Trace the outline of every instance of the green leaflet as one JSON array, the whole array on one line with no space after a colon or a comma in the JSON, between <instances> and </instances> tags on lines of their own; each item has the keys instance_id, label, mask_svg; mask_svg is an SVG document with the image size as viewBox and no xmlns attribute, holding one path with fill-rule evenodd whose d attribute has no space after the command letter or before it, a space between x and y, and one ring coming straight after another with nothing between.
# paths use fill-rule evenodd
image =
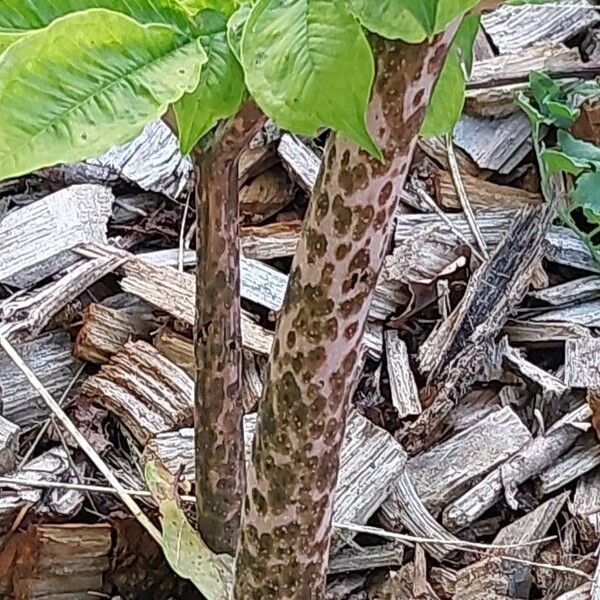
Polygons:
<instances>
[{"instance_id":1,"label":"green leaflet","mask_svg":"<svg viewBox=\"0 0 600 600\"><path fill-rule=\"evenodd\" d=\"M582 175L578 178L575 186L570 195L576 204L585 210L587 218L594 221L595 223L600 224L600 172L589 172Z\"/></svg>"},{"instance_id":2,"label":"green leaflet","mask_svg":"<svg viewBox=\"0 0 600 600\"><path fill-rule=\"evenodd\" d=\"M565 172L575 176L580 175L590 165L585 161L581 161L559 150L552 148L551 149L545 148L540 153L540 160L542 160L545 165L548 176L561 172Z\"/></svg>"},{"instance_id":3,"label":"green leaflet","mask_svg":"<svg viewBox=\"0 0 600 600\"><path fill-rule=\"evenodd\" d=\"M205 544L200 536L192 527L179 504L175 479L159 462L148 462L145 468L145 477L149 490L159 506L162 529L162 549L171 568L180 576L191 581L208 600L227 600L232 582L233 560L227 555L216 555Z\"/></svg>"},{"instance_id":4,"label":"green leaflet","mask_svg":"<svg viewBox=\"0 0 600 600\"><path fill-rule=\"evenodd\" d=\"M228 43L227 36L227 21L223 15L214 11L206 10L199 14L202 19L202 30L209 34L201 38L208 60L202 69L199 83L194 91L183 96L173 107L177 121L181 150L185 154L191 151L200 139L221 119L231 116L241 104L245 92L244 75L241 67Z\"/></svg>"},{"instance_id":5,"label":"green leaflet","mask_svg":"<svg viewBox=\"0 0 600 600\"><path fill-rule=\"evenodd\" d=\"M176 101L187 91L192 91L198 83L201 65L207 60L199 40L190 40L164 25L142 25L121 14L101 9L92 10L72 14L55 21L48 27L26 36L8 48L0 60L0 179L19 175L60 162L74 162L104 152L112 146L123 143L138 134L146 123L162 115L169 104Z\"/></svg>"},{"instance_id":6,"label":"green leaflet","mask_svg":"<svg viewBox=\"0 0 600 600\"><path fill-rule=\"evenodd\" d=\"M281 127L304 135L316 135L321 126L328 126L351 139L373 155L380 158L381 154L366 128L365 115L374 76L374 63L372 53L362 28L347 8L345 0L260 0L254 7L244 30L242 42L242 59L248 88L263 111Z\"/></svg>"},{"instance_id":7,"label":"green leaflet","mask_svg":"<svg viewBox=\"0 0 600 600\"><path fill-rule=\"evenodd\" d=\"M452 132L462 113L465 97L466 82L471 72L473 60L473 46L480 23L479 14L465 17L456 34L430 100L421 132L425 136L441 135Z\"/></svg>"},{"instance_id":8,"label":"green leaflet","mask_svg":"<svg viewBox=\"0 0 600 600\"><path fill-rule=\"evenodd\" d=\"M589 162L591 167L595 165L597 169L600 169L600 148L593 144L576 138L566 131L562 130L558 132L558 142L563 152L576 159Z\"/></svg>"},{"instance_id":9,"label":"green leaflet","mask_svg":"<svg viewBox=\"0 0 600 600\"><path fill-rule=\"evenodd\" d=\"M179 2L190 14L194 15L205 9L213 9L230 16L236 10L239 3L237 0L179 0Z\"/></svg>"},{"instance_id":10,"label":"green leaflet","mask_svg":"<svg viewBox=\"0 0 600 600\"><path fill-rule=\"evenodd\" d=\"M0 51L4 42L4 36L8 34L14 39L48 25L56 19L71 13L96 8L111 10L125 14L144 24L159 23L170 25L185 33L193 33L193 24L184 10L175 0L1 0L0 5Z\"/></svg>"},{"instance_id":11,"label":"green leaflet","mask_svg":"<svg viewBox=\"0 0 600 600\"><path fill-rule=\"evenodd\" d=\"M400 39L410 43L419 43L445 29L449 23L475 6L479 0L380 0L376 2L372 0L349 0L350 7L353 12L366 28L389 39Z\"/></svg>"},{"instance_id":12,"label":"green leaflet","mask_svg":"<svg viewBox=\"0 0 600 600\"><path fill-rule=\"evenodd\" d=\"M240 63L242 62L241 57L241 44L244 30L252 9L248 4L243 4L238 9L229 19L227 25L227 36L229 45L231 49Z\"/></svg>"}]
</instances>

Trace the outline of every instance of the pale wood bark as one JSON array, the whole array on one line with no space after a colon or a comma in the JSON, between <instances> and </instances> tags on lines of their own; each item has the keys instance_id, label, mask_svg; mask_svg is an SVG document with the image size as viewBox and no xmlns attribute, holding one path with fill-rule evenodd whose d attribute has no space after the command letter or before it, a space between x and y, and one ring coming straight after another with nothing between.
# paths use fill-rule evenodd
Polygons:
<instances>
[{"instance_id":1,"label":"pale wood bark","mask_svg":"<svg viewBox=\"0 0 600 600\"><path fill-rule=\"evenodd\" d=\"M12 470L16 464L16 460L19 444L19 440L20 428L0 415L0 475L4 474Z\"/></svg>"},{"instance_id":2,"label":"pale wood bark","mask_svg":"<svg viewBox=\"0 0 600 600\"><path fill-rule=\"evenodd\" d=\"M366 323L371 296L383 262L399 193L407 175L426 104L454 32L454 27L428 44L411 45L373 40L378 72L367 120L386 161L382 164L336 134L329 140L324 161L325 166L313 193L292 268L287 296L278 321L267 382L259 408L258 425L248 477L247 493L236 563L235 598L248 600L267 597L312 599L323 597L332 512L332 497L338 473L340 449L348 406L360 364L360 339Z\"/></svg>"}]
</instances>

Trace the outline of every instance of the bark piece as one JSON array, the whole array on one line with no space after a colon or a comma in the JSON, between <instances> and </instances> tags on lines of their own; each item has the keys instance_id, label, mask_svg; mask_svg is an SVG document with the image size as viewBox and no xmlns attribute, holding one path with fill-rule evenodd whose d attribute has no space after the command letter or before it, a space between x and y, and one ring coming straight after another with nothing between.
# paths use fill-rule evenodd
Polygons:
<instances>
[{"instance_id":1,"label":"bark piece","mask_svg":"<svg viewBox=\"0 0 600 600\"><path fill-rule=\"evenodd\" d=\"M587 388L600 389L600 339L591 338L571 339L566 341L565 346L565 359L564 380L566 385L575 388Z\"/></svg>"},{"instance_id":2,"label":"bark piece","mask_svg":"<svg viewBox=\"0 0 600 600\"><path fill-rule=\"evenodd\" d=\"M494 412L478 423L425 452L409 460L406 466L406 473L415 487L416 492L427 508L435 514L467 490L471 485L497 465L503 462L531 440L530 432L511 408L506 407L501 410ZM395 486L393 492L383 505L388 517L400 522L402 517L398 514L401 503L398 496L402 491Z\"/></svg>"},{"instance_id":3,"label":"bark piece","mask_svg":"<svg viewBox=\"0 0 600 600\"><path fill-rule=\"evenodd\" d=\"M402 419L407 416L420 414L422 410L417 387L409 362L407 348L405 343L396 331L390 330L385 333L386 352L388 375L389 373L392 403L399 417Z\"/></svg>"},{"instance_id":4,"label":"bark piece","mask_svg":"<svg viewBox=\"0 0 600 600\"><path fill-rule=\"evenodd\" d=\"M477 562L459 571L457 575L454 600L484 600L494 593L503 598L528 598L532 582L530 566L492 556ZM569 494L565 493L548 501L531 512L501 530L493 541L494 544L513 544L530 542L543 537L551 526L561 510ZM532 561L539 550L539 544L532 544L518 548L491 550L492 555L503 555Z\"/></svg>"},{"instance_id":5,"label":"bark piece","mask_svg":"<svg viewBox=\"0 0 600 600\"><path fill-rule=\"evenodd\" d=\"M168 328L162 328L154 338L154 346L165 356L171 361L182 369L193 379L195 378L195 367L193 342L189 339L175 332Z\"/></svg>"},{"instance_id":6,"label":"bark piece","mask_svg":"<svg viewBox=\"0 0 600 600\"><path fill-rule=\"evenodd\" d=\"M542 42L551 43L562 42L600 20L600 16L587 0L575 0L564 5L557 4L533 6L502 6L482 17L482 26L501 54L516 53L530 46L536 45Z\"/></svg>"},{"instance_id":7,"label":"bark piece","mask_svg":"<svg viewBox=\"0 0 600 600\"><path fill-rule=\"evenodd\" d=\"M503 488L513 495L516 487L545 469L571 448L582 433L581 426L591 417L591 411L588 405L583 405L565 416L552 426L547 432L532 439L507 461L488 475L480 482L445 508L443 515L443 523L452 531L456 531L469 525L501 499Z\"/></svg>"},{"instance_id":8,"label":"bark piece","mask_svg":"<svg viewBox=\"0 0 600 600\"><path fill-rule=\"evenodd\" d=\"M445 171L450 171L450 165L448 161L448 153L445 138L442 136L430 136L418 138L418 147L428 156L441 166ZM457 148L455 152L460 173L476 177L483 177L484 175L481 171L467 155L461 149Z\"/></svg>"},{"instance_id":9,"label":"bark piece","mask_svg":"<svg viewBox=\"0 0 600 600\"><path fill-rule=\"evenodd\" d=\"M485 180L467 175L462 175L466 193L472 208L476 210L493 208L510 209L518 209L530 205L538 205L543 201L540 194L528 192L519 188L495 184ZM455 188L451 174L446 171L439 171L434 178L437 199L443 207L453 209L461 209L461 204Z\"/></svg>"},{"instance_id":10,"label":"bark piece","mask_svg":"<svg viewBox=\"0 0 600 600\"><path fill-rule=\"evenodd\" d=\"M594 275L573 280L541 290L537 290L529 294L532 297L552 305L557 306L590 299L600 294L600 277Z\"/></svg>"},{"instance_id":11,"label":"bark piece","mask_svg":"<svg viewBox=\"0 0 600 600\"><path fill-rule=\"evenodd\" d=\"M331 557L329 562L328 573L330 575L341 573L386 567L396 567L402 564L404 552L404 547L398 544L389 543L391 544L363 547L351 547L342 549Z\"/></svg>"},{"instance_id":12,"label":"bark piece","mask_svg":"<svg viewBox=\"0 0 600 600\"><path fill-rule=\"evenodd\" d=\"M30 367L50 394L58 398L69 384L77 371L79 363L71 354L71 340L66 332L58 331L42 335L30 341L16 345L17 352ZM7 419L23 428L31 426L49 414L47 406L19 369L4 352L0 352L0 397L3 407L3 414Z\"/></svg>"},{"instance_id":13,"label":"bark piece","mask_svg":"<svg viewBox=\"0 0 600 600\"><path fill-rule=\"evenodd\" d=\"M511 343L542 344L546 346L553 344L564 342L571 339L583 339L591 337L590 329L576 324L568 323L541 323L529 321L522 321L510 320L503 330Z\"/></svg>"},{"instance_id":14,"label":"bark piece","mask_svg":"<svg viewBox=\"0 0 600 600\"><path fill-rule=\"evenodd\" d=\"M600 464L600 446L594 434L585 434L577 443L574 447L558 460L539 475L542 493L548 494L563 487L572 481L577 479Z\"/></svg>"},{"instance_id":15,"label":"bark piece","mask_svg":"<svg viewBox=\"0 0 600 600\"><path fill-rule=\"evenodd\" d=\"M76 246L86 243L106 243L106 229L114 197L108 188L96 185L73 186L50 195L28 206L11 212L0 223L0 281L19 287L26 287L60 271L77 260L77 255L70 251Z\"/></svg>"},{"instance_id":16,"label":"bark piece","mask_svg":"<svg viewBox=\"0 0 600 600\"><path fill-rule=\"evenodd\" d=\"M92 182L106 184L112 184L122 180L132 183L144 190L163 194L172 199L176 199L190 189L193 175L193 167L190 158L181 155L177 138L163 121L159 120L152 122L145 127L137 138L121 146L114 147L101 156L73 165L67 165L45 169L41 173L51 179L67 184Z\"/></svg>"},{"instance_id":17,"label":"bark piece","mask_svg":"<svg viewBox=\"0 0 600 600\"><path fill-rule=\"evenodd\" d=\"M578 520L582 528L584 537L597 544L600 539L600 468L595 468L594 470L584 475L578 480L573 500L570 506L571 512Z\"/></svg>"},{"instance_id":18,"label":"bark piece","mask_svg":"<svg viewBox=\"0 0 600 600\"><path fill-rule=\"evenodd\" d=\"M547 323L566 322L581 325L587 327L596 327L600 326L600 300L593 300L588 302L584 302L576 305L543 312L540 314L531 318L533 322Z\"/></svg>"},{"instance_id":19,"label":"bark piece","mask_svg":"<svg viewBox=\"0 0 600 600\"><path fill-rule=\"evenodd\" d=\"M281 138L278 147L278 152L291 177L309 193L311 193L316 183L321 164L321 160L312 149L311 149L296 136L291 134L284 134Z\"/></svg>"},{"instance_id":20,"label":"bark piece","mask_svg":"<svg viewBox=\"0 0 600 600\"><path fill-rule=\"evenodd\" d=\"M0 415L0 475L3 475L15 468L16 464L16 458L19 446L19 440L20 428Z\"/></svg>"},{"instance_id":21,"label":"bark piece","mask_svg":"<svg viewBox=\"0 0 600 600\"><path fill-rule=\"evenodd\" d=\"M416 597L420 600L439 600L439 597L426 581L425 589L416 589L417 576L418 570L413 562L404 565L399 571L389 573L389 577L371 588L368 595L369 600L415 600Z\"/></svg>"},{"instance_id":22,"label":"bark piece","mask_svg":"<svg viewBox=\"0 0 600 600\"><path fill-rule=\"evenodd\" d=\"M240 189L240 212L247 217L250 223L258 224L272 216L289 204L294 199L294 186L283 167L275 167L258 176L248 184Z\"/></svg>"},{"instance_id":23,"label":"bark piece","mask_svg":"<svg viewBox=\"0 0 600 600\"><path fill-rule=\"evenodd\" d=\"M365 524L387 496L394 480L402 470L406 456L400 445L386 432L373 424L354 410L349 416L340 458L340 471L336 489L334 504L334 520L348 523ZM154 457L158 458L168 470L175 474L183 467L182 476L190 480L194 478L193 443L193 433L191 429L182 429L155 436L147 444L142 457L142 464ZM256 430L256 415L247 415L244 420L246 451L246 459L250 459L252 441ZM351 532L344 532L344 539L348 539L355 535Z\"/></svg>"},{"instance_id":24,"label":"bark piece","mask_svg":"<svg viewBox=\"0 0 600 600\"><path fill-rule=\"evenodd\" d=\"M60 600L83 600L93 594L101 594L104 588L103 576L110 566L110 552L112 544L110 525L69 524L65 525L38 524L30 526L26 531L14 534L0 555L0 580L5 581L10 597L16 600Z\"/></svg>"},{"instance_id":25,"label":"bark piece","mask_svg":"<svg viewBox=\"0 0 600 600\"><path fill-rule=\"evenodd\" d=\"M155 324L125 312L109 308L99 304L92 304L86 310L84 316L84 322L76 338L73 353L77 358L98 364L105 364L113 354L119 352L127 341L134 339L147 338Z\"/></svg>"},{"instance_id":26,"label":"bark piece","mask_svg":"<svg viewBox=\"0 0 600 600\"><path fill-rule=\"evenodd\" d=\"M468 154L481 169L489 169L504 174L510 173L525 157L531 150L531 144L530 140L531 126L526 116L521 113L516 113L507 117L497 119L481 118L464 115L457 124L454 134L454 143Z\"/></svg>"},{"instance_id":27,"label":"bark piece","mask_svg":"<svg viewBox=\"0 0 600 600\"><path fill-rule=\"evenodd\" d=\"M152 346L144 342L127 342L122 351L114 355L106 365L102 366L98 373L88 378L81 387L81 392L114 413L118 421L128 429L139 444L144 445L153 435L192 424L193 418L193 381L187 374L161 354Z\"/></svg>"},{"instance_id":28,"label":"bark piece","mask_svg":"<svg viewBox=\"0 0 600 600\"><path fill-rule=\"evenodd\" d=\"M300 221L290 221L292 222L274 223L257 227L242 227L241 232L241 243L243 255L247 258L261 260L270 260L276 258L289 257L294 255L299 240L301 225Z\"/></svg>"}]
</instances>

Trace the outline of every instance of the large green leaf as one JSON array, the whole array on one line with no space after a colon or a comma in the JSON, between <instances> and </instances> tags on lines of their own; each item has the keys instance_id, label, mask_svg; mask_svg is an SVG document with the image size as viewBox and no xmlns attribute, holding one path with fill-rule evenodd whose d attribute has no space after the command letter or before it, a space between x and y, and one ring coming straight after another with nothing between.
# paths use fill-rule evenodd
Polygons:
<instances>
[{"instance_id":1,"label":"large green leaf","mask_svg":"<svg viewBox=\"0 0 600 600\"><path fill-rule=\"evenodd\" d=\"M208 600L227 600L232 582L233 560L227 555L217 555L211 551L191 525L179 505L176 482L174 478L160 463L151 461L145 466L145 478L150 492L159 506L162 529L161 545L166 559L173 570L182 577L191 581Z\"/></svg>"},{"instance_id":2,"label":"large green leaf","mask_svg":"<svg viewBox=\"0 0 600 600\"><path fill-rule=\"evenodd\" d=\"M570 195L579 207L580 206L593 214L596 221L600 220L600 173L596 172L585 173L578 178L575 186Z\"/></svg>"},{"instance_id":3,"label":"large green leaf","mask_svg":"<svg viewBox=\"0 0 600 600\"><path fill-rule=\"evenodd\" d=\"M223 14L208 9L199 14L202 21L202 30L207 33L201 39L209 60L202 70L197 88L191 93L185 95L173 106L177 122L181 149L184 154L190 152L200 139L221 119L231 116L241 104L245 90L244 77L242 69L229 45L227 38L227 21Z\"/></svg>"},{"instance_id":4,"label":"large green leaf","mask_svg":"<svg viewBox=\"0 0 600 600\"><path fill-rule=\"evenodd\" d=\"M400 39L410 43L419 43L439 32L443 31L451 21L464 14L477 4L479 0L349 0L350 8L367 29L385 37L389 39Z\"/></svg>"},{"instance_id":5,"label":"large green leaf","mask_svg":"<svg viewBox=\"0 0 600 600\"><path fill-rule=\"evenodd\" d=\"M227 25L227 32L228 42L237 59L240 63L242 62L241 55L241 43L244 30L252 9L252 7L247 4L243 4L238 9L229 19Z\"/></svg>"},{"instance_id":6,"label":"large green leaf","mask_svg":"<svg viewBox=\"0 0 600 600\"><path fill-rule=\"evenodd\" d=\"M178 29L183 32L190 33L193 29L193 25L188 15L180 5L174 0L0 0L0 48L3 41L3 36L8 35L18 37L47 26L56 19L71 13L96 8L118 11L131 17L144 24L159 23L167 24Z\"/></svg>"},{"instance_id":7,"label":"large green leaf","mask_svg":"<svg viewBox=\"0 0 600 600\"><path fill-rule=\"evenodd\" d=\"M169 104L178 100L185 92L194 90L199 80L200 68L207 58L199 40L192 40L163 25L141 25L125 15L101 9L92 10L71 14L53 22L50 26L26 36L8 48L0 59L0 179L21 174L59 162L74 162L104 152L113 145L123 143L138 134L146 123L162 115Z\"/></svg>"},{"instance_id":8,"label":"large green leaf","mask_svg":"<svg viewBox=\"0 0 600 600\"><path fill-rule=\"evenodd\" d=\"M433 92L422 128L421 133L426 136L439 135L452 132L462 113L465 97L466 82L470 75L473 61L473 46L480 22L480 15L471 15L464 18L450 47L449 52Z\"/></svg>"},{"instance_id":9,"label":"large green leaf","mask_svg":"<svg viewBox=\"0 0 600 600\"><path fill-rule=\"evenodd\" d=\"M556 149L552 148L550 149L544 148L540 153L540 160L544 162L548 176L558 173L563 172L578 176L589 167L588 161L582 161Z\"/></svg>"},{"instance_id":10,"label":"large green leaf","mask_svg":"<svg viewBox=\"0 0 600 600\"><path fill-rule=\"evenodd\" d=\"M361 26L349 11L345 0L260 0L254 7L244 30L242 42L242 59L248 88L263 111L281 127L304 135L316 135L321 126L328 126L351 139L375 156L380 157L380 152L367 131L365 117L374 75L374 63L370 47Z\"/></svg>"},{"instance_id":11,"label":"large green leaf","mask_svg":"<svg viewBox=\"0 0 600 600\"><path fill-rule=\"evenodd\" d=\"M566 131L562 130L558 132L558 142L563 152L574 158L587 161L593 165L596 164L600 169L600 147L588 142L576 138Z\"/></svg>"},{"instance_id":12,"label":"large green leaf","mask_svg":"<svg viewBox=\"0 0 600 600\"><path fill-rule=\"evenodd\" d=\"M179 2L189 13L194 15L205 9L213 9L228 15L232 14L236 9L239 3L237 0L179 0Z\"/></svg>"}]
</instances>

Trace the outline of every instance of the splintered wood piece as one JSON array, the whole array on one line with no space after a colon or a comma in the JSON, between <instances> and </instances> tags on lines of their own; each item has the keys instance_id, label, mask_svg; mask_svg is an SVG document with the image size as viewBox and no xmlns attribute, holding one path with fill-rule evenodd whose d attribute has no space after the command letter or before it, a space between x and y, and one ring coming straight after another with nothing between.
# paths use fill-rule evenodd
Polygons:
<instances>
[{"instance_id":1,"label":"splintered wood piece","mask_svg":"<svg viewBox=\"0 0 600 600\"><path fill-rule=\"evenodd\" d=\"M489 169L504 174L510 173L526 156L531 150L531 126L527 117L522 113L518 112L507 117L495 119L489 119L464 115L457 124L454 134L454 143L468 154L481 169Z\"/></svg>"},{"instance_id":2,"label":"splintered wood piece","mask_svg":"<svg viewBox=\"0 0 600 600\"><path fill-rule=\"evenodd\" d=\"M570 339L588 338L592 336L590 329L576 324L566 323L540 323L529 321L510 320L502 330L508 337L510 343L521 343L549 345L560 343Z\"/></svg>"},{"instance_id":3,"label":"splintered wood piece","mask_svg":"<svg viewBox=\"0 0 600 600\"><path fill-rule=\"evenodd\" d=\"M384 524L393 530L398 530L404 527L412 534L419 537L439 540L443 542L456 542L457 538L436 521L418 495L409 476L405 470L394 485L393 491L388 500L382 504L380 514ZM435 560L440 560L456 548L450 545L424 543L423 547Z\"/></svg>"},{"instance_id":4,"label":"splintered wood piece","mask_svg":"<svg viewBox=\"0 0 600 600\"><path fill-rule=\"evenodd\" d=\"M315 186L321 163L321 159L306 145L296 136L289 134L284 134L281 138L278 148L278 152L285 166L293 179L310 194Z\"/></svg>"},{"instance_id":5,"label":"splintered wood piece","mask_svg":"<svg viewBox=\"0 0 600 600\"><path fill-rule=\"evenodd\" d=\"M190 157L181 155L177 138L163 121L157 120L147 125L138 137L121 146L114 147L102 155L74 165L64 165L43 170L42 175L65 184L92 182L107 184L123 180L134 184L146 191L157 192L175 200L190 188L193 175L193 167Z\"/></svg>"},{"instance_id":6,"label":"splintered wood piece","mask_svg":"<svg viewBox=\"0 0 600 600\"><path fill-rule=\"evenodd\" d=\"M36 336L42 331L54 316L66 305L73 301L91 285L113 271L123 263L124 259L117 255L108 255L81 262L70 269L59 279L38 289L31 293L10 298L0 303L0 320L6 324L7 336L10 340L25 336Z\"/></svg>"},{"instance_id":7,"label":"splintered wood piece","mask_svg":"<svg viewBox=\"0 0 600 600\"><path fill-rule=\"evenodd\" d=\"M341 573L356 571L363 571L368 564L368 569L388 567L399 567L402 563L404 552L404 547L399 544L391 543L389 544L364 547L349 547L343 549L331 556L328 567L328 574L331 575Z\"/></svg>"},{"instance_id":8,"label":"splintered wood piece","mask_svg":"<svg viewBox=\"0 0 600 600\"><path fill-rule=\"evenodd\" d=\"M193 326L194 316L195 279L193 275L178 272L173 268L151 264L152 256L145 256L141 259L132 259L123 266L124 277L121 282L122 289L139 297L154 306ZM287 275L256 261L245 260L241 262L241 290L242 296L256 301L275 310L281 308L287 284ZM242 340L244 347L259 354L268 355L272 344L273 334L256 323L242 310ZM381 355L383 344L383 335L381 327L374 324L368 324L365 331L364 344L372 357L378 359Z\"/></svg>"},{"instance_id":9,"label":"splintered wood piece","mask_svg":"<svg viewBox=\"0 0 600 600\"><path fill-rule=\"evenodd\" d=\"M76 357L93 363L100 364L106 363L112 355L120 351L126 342L132 339L147 338L153 327L153 323L147 321L125 311L120 311L98 304L91 304L84 313L84 322L76 338L73 353Z\"/></svg>"},{"instance_id":10,"label":"splintered wood piece","mask_svg":"<svg viewBox=\"0 0 600 600\"><path fill-rule=\"evenodd\" d=\"M376 426L354 410L349 416L340 458L340 469L334 503L334 520L343 523L365 524L387 496L394 481L402 471L406 458L405 452L390 434ZM190 480L194 479L194 464L193 433L191 429L183 429L155 436L146 446L142 458L142 464L153 458L158 458L171 473L176 474L183 466L183 477ZM251 447L256 421L256 415L247 415L244 419L244 428L247 460L250 459ZM354 533L344 532L344 541Z\"/></svg>"},{"instance_id":11,"label":"splintered wood piece","mask_svg":"<svg viewBox=\"0 0 600 600\"><path fill-rule=\"evenodd\" d=\"M397 331L389 330L385 332L386 353L388 374L390 379L390 384L392 403L400 419L406 416L420 414L422 411L417 386L410 366L407 347L405 343L400 337Z\"/></svg>"},{"instance_id":12,"label":"splintered wood piece","mask_svg":"<svg viewBox=\"0 0 600 600\"><path fill-rule=\"evenodd\" d=\"M122 423L142 446L156 434L190 425L193 419L193 381L189 376L152 346L142 341L125 343L122 351L112 356L109 362L100 368L98 373L88 378L81 387L81 392L97 403L114 413L118 421Z\"/></svg>"},{"instance_id":13,"label":"splintered wood piece","mask_svg":"<svg viewBox=\"0 0 600 600\"><path fill-rule=\"evenodd\" d=\"M410 459L407 463L405 470L415 488L417 494L427 508L435 514L464 492L483 475L518 451L522 446L531 440L531 433L509 406L492 413L484 419L440 444ZM398 495L401 491L395 485L392 493L384 505L389 516L400 509ZM400 514L396 520L400 521Z\"/></svg>"},{"instance_id":14,"label":"splintered wood piece","mask_svg":"<svg viewBox=\"0 0 600 600\"><path fill-rule=\"evenodd\" d=\"M600 339L591 337L582 339L571 339L566 341L565 346L565 354L564 381L567 386L575 388L585 388L600 389Z\"/></svg>"},{"instance_id":15,"label":"splintered wood piece","mask_svg":"<svg viewBox=\"0 0 600 600\"><path fill-rule=\"evenodd\" d=\"M543 289L531 292L528 296L555 306L558 306L589 299L600 294L600 278L596 275L590 276L572 280L564 283Z\"/></svg>"},{"instance_id":16,"label":"splintered wood piece","mask_svg":"<svg viewBox=\"0 0 600 600\"><path fill-rule=\"evenodd\" d=\"M446 140L443 136L429 136L425 137L419 137L418 144L419 148L428 156L439 164L448 171L450 167L448 160L448 156ZM456 148L455 153L461 174L464 174L476 177L484 177L481 171L462 150Z\"/></svg>"},{"instance_id":17,"label":"splintered wood piece","mask_svg":"<svg viewBox=\"0 0 600 600\"><path fill-rule=\"evenodd\" d=\"M0 555L0 579L6 582L8 594L17 600L50 599L76 600L86 598L95 593L100 595L104 588L104 574L109 568L112 543L112 527L107 524L67 524L63 525L43 524L30 525L26 531L14 534Z\"/></svg>"},{"instance_id":18,"label":"splintered wood piece","mask_svg":"<svg viewBox=\"0 0 600 600\"><path fill-rule=\"evenodd\" d=\"M531 322L542 323L557 323L564 322L576 324L588 327L596 327L600 326L600 300L593 300L574 305L541 312L540 314L531 318Z\"/></svg>"},{"instance_id":19,"label":"splintered wood piece","mask_svg":"<svg viewBox=\"0 0 600 600\"><path fill-rule=\"evenodd\" d=\"M578 480L573 500L570 506L571 512L578 520L582 529L582 533L587 540L597 543L600 541L600 469L597 468L592 471L584 475Z\"/></svg>"},{"instance_id":20,"label":"splintered wood piece","mask_svg":"<svg viewBox=\"0 0 600 600\"><path fill-rule=\"evenodd\" d=\"M50 394L59 397L70 383L78 369L80 363L71 354L72 343L69 335L64 330L42 335L30 341L19 344L15 347L23 360L28 364ZM4 352L0 350L0 397L3 407L3 414L7 419L23 428L33 425L48 415L48 409L46 405L21 371Z\"/></svg>"},{"instance_id":21,"label":"splintered wood piece","mask_svg":"<svg viewBox=\"0 0 600 600\"><path fill-rule=\"evenodd\" d=\"M539 543L515 548L492 550L491 555L457 572L454 600L468 600L488 598L490 593L496 593L502 598L528 598L532 581L531 576L531 567L520 563L501 559L493 555L509 556L530 561L534 559L539 549ZM517 544L529 542L542 538L553 524L568 496L567 492L548 501L534 510L502 529L494 539L493 544Z\"/></svg>"},{"instance_id":22,"label":"splintered wood piece","mask_svg":"<svg viewBox=\"0 0 600 600\"><path fill-rule=\"evenodd\" d=\"M110 189L99 185L82 185L70 187L50 195L28 206L11 212L0 221L0 281L19 287L26 287L60 271L76 261L78 257L71 250L80 244L89 243L106 243L106 230L114 197Z\"/></svg>"},{"instance_id":23,"label":"splintered wood piece","mask_svg":"<svg viewBox=\"0 0 600 600\"><path fill-rule=\"evenodd\" d=\"M518 209L530 205L539 205L542 201L542 195L528 192L519 188L495 184L477 177L463 174L462 178L469 201L472 207L477 210L494 208L509 209ZM461 204L451 174L446 171L438 171L434 177L437 199L444 208L461 209Z\"/></svg>"},{"instance_id":24,"label":"splintered wood piece","mask_svg":"<svg viewBox=\"0 0 600 600\"><path fill-rule=\"evenodd\" d=\"M20 428L0 415L0 476L14 469L16 465L16 458L19 446L19 442Z\"/></svg>"},{"instance_id":25,"label":"splintered wood piece","mask_svg":"<svg viewBox=\"0 0 600 600\"><path fill-rule=\"evenodd\" d=\"M238 174L240 186L244 184L251 178L259 175L279 162L276 143L270 143L265 145L261 145L257 147L247 147L241 154L239 159Z\"/></svg>"},{"instance_id":26,"label":"splintered wood piece","mask_svg":"<svg viewBox=\"0 0 600 600\"><path fill-rule=\"evenodd\" d=\"M557 43L562 42L600 20L600 16L587 0L573 0L563 5L559 3L547 5L521 6L502 6L482 16L482 27L501 54L517 53L528 47L544 43Z\"/></svg>"},{"instance_id":27,"label":"splintered wood piece","mask_svg":"<svg viewBox=\"0 0 600 600\"><path fill-rule=\"evenodd\" d=\"M241 246L243 255L247 258L261 260L270 260L275 258L290 257L294 255L300 237L301 221L289 221L291 222L274 223L257 227L241 227Z\"/></svg>"},{"instance_id":28,"label":"splintered wood piece","mask_svg":"<svg viewBox=\"0 0 600 600\"><path fill-rule=\"evenodd\" d=\"M52 490L52 493L44 493L44 489L14 484L2 484L0 492L0 533L10 528L19 510L29 503L36 513L48 512L54 516L71 517L80 509L84 499L83 494L79 491L69 491L67 499L59 490ZM31 460L22 467L8 474L12 479L22 479L26 482L47 481L62 481L66 478L74 478L69 457L66 450L61 446L47 451ZM44 502L40 503L43 497Z\"/></svg>"},{"instance_id":29,"label":"splintered wood piece","mask_svg":"<svg viewBox=\"0 0 600 600\"><path fill-rule=\"evenodd\" d=\"M251 223L257 224L271 217L285 207L293 200L295 193L295 187L286 172L282 167L277 166L259 175L248 184L239 190L240 213L246 216Z\"/></svg>"},{"instance_id":30,"label":"splintered wood piece","mask_svg":"<svg viewBox=\"0 0 600 600\"><path fill-rule=\"evenodd\" d=\"M502 498L502 491L506 488L508 494L513 494L516 487L544 470L570 449L582 433L582 426L591 417L591 411L588 405L584 404L566 415L556 423L543 435L539 435L527 443L509 459L490 473L480 482L459 498L447 506L443 513L443 522L450 531L457 531L467 526L489 509Z\"/></svg>"},{"instance_id":31,"label":"splintered wood piece","mask_svg":"<svg viewBox=\"0 0 600 600\"><path fill-rule=\"evenodd\" d=\"M540 474L541 490L543 494L548 494L563 487L572 481L577 479L600 464L600 445L596 437L593 433L583 435L575 446L557 461Z\"/></svg>"}]
</instances>

